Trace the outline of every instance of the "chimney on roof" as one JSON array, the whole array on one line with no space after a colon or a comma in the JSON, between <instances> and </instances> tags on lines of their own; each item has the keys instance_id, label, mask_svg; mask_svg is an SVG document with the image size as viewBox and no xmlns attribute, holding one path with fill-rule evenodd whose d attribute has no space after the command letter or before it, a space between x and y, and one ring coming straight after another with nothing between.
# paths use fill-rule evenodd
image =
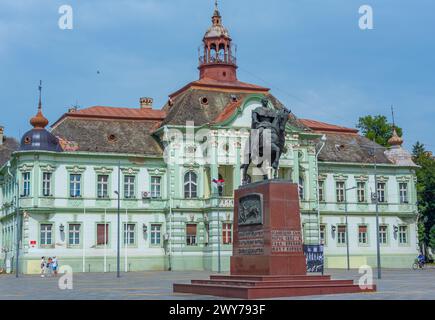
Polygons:
<instances>
[{"instance_id":1,"label":"chimney on roof","mask_svg":"<svg viewBox=\"0 0 435 320\"><path fill-rule=\"evenodd\" d=\"M0 146L3 145L4 137L4 127L2 126L0 126Z\"/></svg>"},{"instance_id":2,"label":"chimney on roof","mask_svg":"<svg viewBox=\"0 0 435 320\"><path fill-rule=\"evenodd\" d=\"M153 103L153 99L148 97L144 97L140 98L140 108L143 109L152 109Z\"/></svg>"}]
</instances>

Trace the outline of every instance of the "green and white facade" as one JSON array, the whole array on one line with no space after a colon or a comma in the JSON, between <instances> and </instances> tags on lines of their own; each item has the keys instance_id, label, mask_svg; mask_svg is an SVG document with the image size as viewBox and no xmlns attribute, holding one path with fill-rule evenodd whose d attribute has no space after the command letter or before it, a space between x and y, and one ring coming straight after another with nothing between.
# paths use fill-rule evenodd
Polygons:
<instances>
[{"instance_id":1,"label":"green and white facade","mask_svg":"<svg viewBox=\"0 0 435 320\"><path fill-rule=\"evenodd\" d=\"M259 105L263 95L270 97L270 108L282 108L281 103L264 88L236 81L221 81L202 77L173 94L161 111L150 109L149 100L144 100L140 109L105 108L103 114L94 108L71 110L53 125L51 133L59 139L60 151L49 151L38 148L23 150L22 146L28 142L24 136L21 145L0 168L1 241L2 261L16 259L16 232L19 225L19 268L22 273L38 273L41 256L57 256L61 265L70 265L74 272L112 272L116 271L118 212L120 217L120 243L121 271L164 270L218 270L220 259L223 272L228 270L232 248L233 192L241 183L241 162L251 123L251 111ZM346 268L346 240L350 244L351 267L376 264L376 207L371 197L372 193L378 193L382 267L392 268L409 267L418 253L416 224L417 210L415 166L399 142L387 151L361 136L354 130L316 122L300 120L292 115L287 128L287 151L281 160L280 177L299 183L304 240L306 244L324 243L326 268ZM223 178L226 184L220 192L212 182L213 178ZM228 35L224 32L207 38L225 40ZM346 236L345 201L348 208L348 240ZM376 146L376 157L368 155L367 150ZM251 170L250 175L254 181L261 178ZM218 62L214 61L204 68L214 68Z\"/></svg>"}]
</instances>

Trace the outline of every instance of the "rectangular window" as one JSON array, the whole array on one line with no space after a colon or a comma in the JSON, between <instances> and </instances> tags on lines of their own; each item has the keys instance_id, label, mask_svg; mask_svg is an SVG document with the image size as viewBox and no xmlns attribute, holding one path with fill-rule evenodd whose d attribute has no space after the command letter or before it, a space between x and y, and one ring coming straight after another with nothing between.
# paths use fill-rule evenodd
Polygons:
<instances>
[{"instance_id":1,"label":"rectangular window","mask_svg":"<svg viewBox=\"0 0 435 320\"><path fill-rule=\"evenodd\" d=\"M108 198L108 194L109 176L107 175L98 175L97 178L97 197L100 198Z\"/></svg>"},{"instance_id":2,"label":"rectangular window","mask_svg":"<svg viewBox=\"0 0 435 320\"><path fill-rule=\"evenodd\" d=\"M346 244L346 226L344 225L342 225L337 227L337 240L338 244Z\"/></svg>"},{"instance_id":3,"label":"rectangular window","mask_svg":"<svg viewBox=\"0 0 435 320\"><path fill-rule=\"evenodd\" d=\"M76 245L80 245L80 231L81 225L79 224L71 224L69 225L68 236L68 244L72 246Z\"/></svg>"},{"instance_id":4,"label":"rectangular window","mask_svg":"<svg viewBox=\"0 0 435 320\"><path fill-rule=\"evenodd\" d=\"M43 196L47 197L50 196L51 196L51 187L52 173L45 172L43 173L42 182L42 188Z\"/></svg>"},{"instance_id":5,"label":"rectangular window","mask_svg":"<svg viewBox=\"0 0 435 320\"><path fill-rule=\"evenodd\" d=\"M161 225L159 224L152 224L151 227L151 245L156 246L161 244Z\"/></svg>"},{"instance_id":6,"label":"rectangular window","mask_svg":"<svg viewBox=\"0 0 435 320\"><path fill-rule=\"evenodd\" d=\"M377 186L377 192L378 202L382 203L386 202L385 196L385 192L386 184L384 183L378 183Z\"/></svg>"},{"instance_id":7,"label":"rectangular window","mask_svg":"<svg viewBox=\"0 0 435 320\"><path fill-rule=\"evenodd\" d=\"M223 244L232 244L232 224L230 223L223 223L222 230L222 234Z\"/></svg>"},{"instance_id":8,"label":"rectangular window","mask_svg":"<svg viewBox=\"0 0 435 320\"><path fill-rule=\"evenodd\" d=\"M31 185L30 178L30 172L25 172L22 174L23 184L23 191L22 196L25 197L31 196L30 195L30 189Z\"/></svg>"},{"instance_id":9,"label":"rectangular window","mask_svg":"<svg viewBox=\"0 0 435 320\"><path fill-rule=\"evenodd\" d=\"M52 235L52 224L41 224L40 227L40 241L41 245L52 245L52 240L53 242Z\"/></svg>"},{"instance_id":10,"label":"rectangular window","mask_svg":"<svg viewBox=\"0 0 435 320\"><path fill-rule=\"evenodd\" d=\"M81 174L71 174L70 177L70 197L75 198L81 197Z\"/></svg>"},{"instance_id":11,"label":"rectangular window","mask_svg":"<svg viewBox=\"0 0 435 320\"><path fill-rule=\"evenodd\" d=\"M401 183L399 184L400 202L402 204L407 204L408 202L408 184L406 183Z\"/></svg>"},{"instance_id":12,"label":"rectangular window","mask_svg":"<svg viewBox=\"0 0 435 320\"><path fill-rule=\"evenodd\" d=\"M160 177L155 176L151 177L151 197L154 198L161 198L161 177Z\"/></svg>"},{"instance_id":13,"label":"rectangular window","mask_svg":"<svg viewBox=\"0 0 435 320\"><path fill-rule=\"evenodd\" d=\"M126 246L130 246L135 244L135 224L124 224L124 245Z\"/></svg>"},{"instance_id":14,"label":"rectangular window","mask_svg":"<svg viewBox=\"0 0 435 320\"><path fill-rule=\"evenodd\" d=\"M195 224L187 224L186 227L186 245L189 246L196 246L197 244L196 237L197 239L197 225Z\"/></svg>"},{"instance_id":15,"label":"rectangular window","mask_svg":"<svg viewBox=\"0 0 435 320\"><path fill-rule=\"evenodd\" d=\"M358 202L362 203L366 201L365 191L366 187L365 182L358 182L357 185L357 194Z\"/></svg>"},{"instance_id":16,"label":"rectangular window","mask_svg":"<svg viewBox=\"0 0 435 320\"><path fill-rule=\"evenodd\" d=\"M109 224L104 224L104 223L102 224L97 224L97 245L99 246L103 246L108 244L109 234Z\"/></svg>"},{"instance_id":17,"label":"rectangular window","mask_svg":"<svg viewBox=\"0 0 435 320\"><path fill-rule=\"evenodd\" d=\"M408 229L407 226L399 226L399 243L402 244L406 244L408 243L407 234Z\"/></svg>"},{"instance_id":18,"label":"rectangular window","mask_svg":"<svg viewBox=\"0 0 435 320\"><path fill-rule=\"evenodd\" d=\"M135 176L124 176L124 196L126 199L130 199L135 198Z\"/></svg>"},{"instance_id":19,"label":"rectangular window","mask_svg":"<svg viewBox=\"0 0 435 320\"><path fill-rule=\"evenodd\" d=\"M336 185L336 190L337 202L340 203L344 202L345 200L345 186L344 182L337 182Z\"/></svg>"},{"instance_id":20,"label":"rectangular window","mask_svg":"<svg viewBox=\"0 0 435 320\"><path fill-rule=\"evenodd\" d=\"M387 244L388 234L388 227L386 225L383 225L379 226L379 238L380 244Z\"/></svg>"},{"instance_id":21,"label":"rectangular window","mask_svg":"<svg viewBox=\"0 0 435 320\"><path fill-rule=\"evenodd\" d=\"M367 226L363 225L358 227L358 238L359 244L366 244L368 243L368 239Z\"/></svg>"},{"instance_id":22,"label":"rectangular window","mask_svg":"<svg viewBox=\"0 0 435 320\"><path fill-rule=\"evenodd\" d=\"M320 238L321 244L326 244L326 225L322 225L324 224L320 225Z\"/></svg>"},{"instance_id":23,"label":"rectangular window","mask_svg":"<svg viewBox=\"0 0 435 320\"><path fill-rule=\"evenodd\" d=\"M318 181L318 185L319 191L318 189L319 196L319 200L320 202L324 202L325 201L324 192L324 181Z\"/></svg>"}]
</instances>

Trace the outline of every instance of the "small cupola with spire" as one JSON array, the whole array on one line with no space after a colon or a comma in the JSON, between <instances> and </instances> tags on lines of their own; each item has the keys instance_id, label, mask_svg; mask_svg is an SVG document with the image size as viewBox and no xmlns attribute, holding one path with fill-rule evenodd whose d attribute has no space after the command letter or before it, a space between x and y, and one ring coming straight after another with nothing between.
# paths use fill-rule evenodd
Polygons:
<instances>
[{"instance_id":1,"label":"small cupola with spire","mask_svg":"<svg viewBox=\"0 0 435 320\"><path fill-rule=\"evenodd\" d=\"M43 115L42 110L42 81L40 81L39 90L39 95L38 110L36 115L30 119L30 123L32 126L34 128L24 134L21 140L20 149L22 151L29 151L33 150L46 151L51 151L58 152L62 151L60 146L59 141L55 136L46 129L46 127L49 123L48 119Z\"/></svg>"},{"instance_id":2,"label":"small cupola with spire","mask_svg":"<svg viewBox=\"0 0 435 320\"><path fill-rule=\"evenodd\" d=\"M203 50L200 49L199 58L200 79L209 79L218 81L231 82L237 81L237 63L235 55L235 46L233 46L231 38L228 31L222 24L222 18L218 8L218 2L216 0L214 13L212 17L212 26L207 31L203 39Z\"/></svg>"}]
</instances>

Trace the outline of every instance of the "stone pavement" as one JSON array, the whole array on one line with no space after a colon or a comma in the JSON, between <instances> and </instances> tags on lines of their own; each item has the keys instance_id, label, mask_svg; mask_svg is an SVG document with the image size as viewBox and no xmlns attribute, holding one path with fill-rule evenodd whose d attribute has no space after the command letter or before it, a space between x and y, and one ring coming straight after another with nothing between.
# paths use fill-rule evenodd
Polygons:
<instances>
[{"instance_id":1,"label":"stone pavement","mask_svg":"<svg viewBox=\"0 0 435 320\"><path fill-rule=\"evenodd\" d=\"M73 290L61 290L58 286L58 278L41 278L37 276L22 275L17 279L12 275L0 275L0 300L27 300L31 299L40 300L140 300L217 300L221 298L172 293L172 283L187 283L192 279L208 279L210 272L136 272L134 273L121 273L121 278L116 278L116 273L78 273L73 275ZM292 299L334 300L341 299L359 300L374 299L411 299L416 300L435 299L435 267L430 267L423 270L384 270L380 281L374 279L378 286L378 292L363 294L349 294L287 298ZM358 270L327 270L324 274L331 274L333 279L359 279ZM377 271L373 269L375 278Z\"/></svg>"}]
</instances>

